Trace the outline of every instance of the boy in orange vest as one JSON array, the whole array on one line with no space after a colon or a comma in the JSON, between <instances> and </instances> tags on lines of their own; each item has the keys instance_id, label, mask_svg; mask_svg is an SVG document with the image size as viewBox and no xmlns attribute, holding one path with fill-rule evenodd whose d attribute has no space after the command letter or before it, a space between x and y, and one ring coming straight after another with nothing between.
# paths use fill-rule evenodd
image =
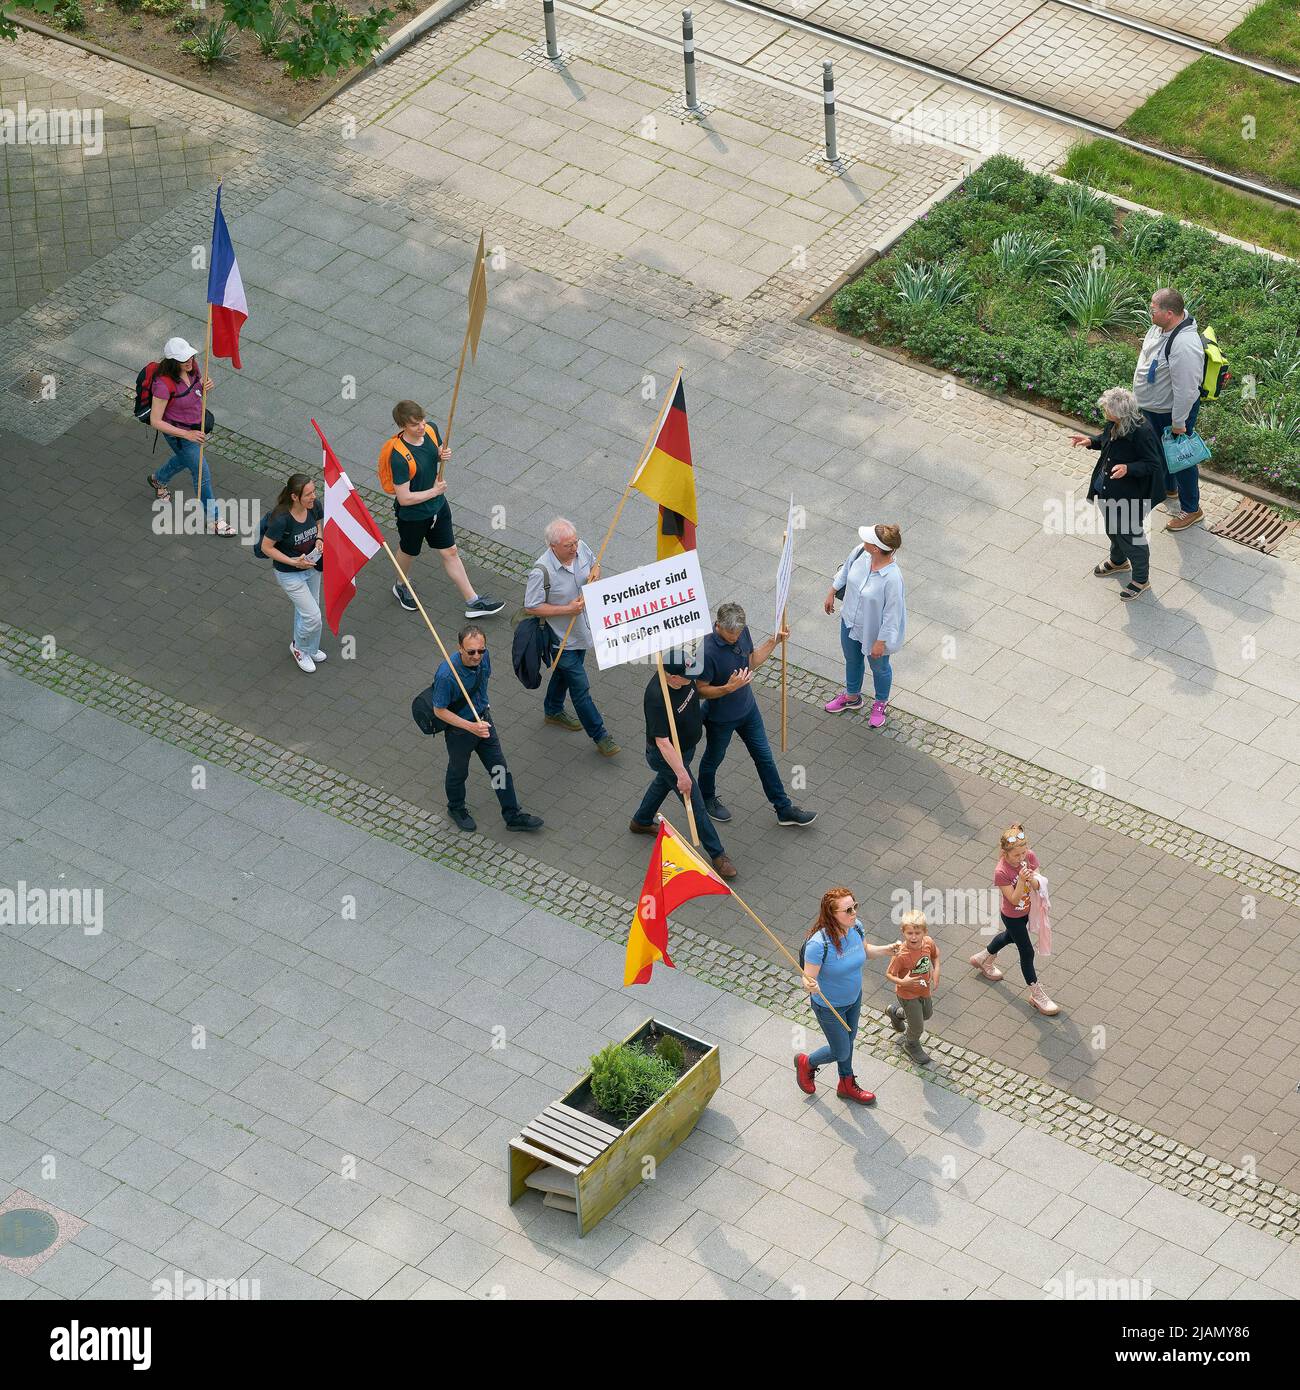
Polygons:
<instances>
[{"instance_id":1,"label":"boy in orange vest","mask_svg":"<svg viewBox=\"0 0 1300 1390\"><path fill-rule=\"evenodd\" d=\"M409 574L411 562L426 542L438 554L445 571L465 600L465 617L476 618L500 613L505 603L477 593L470 582L454 540L450 505L445 498L446 480L438 478L439 465L451 457L451 448L443 445L436 426L427 421L423 406L405 399L394 406L392 414L400 432L386 442L380 456L380 482L394 497L394 507L399 537L398 562L404 576ZM406 611L418 610L407 584L398 583L391 592ZM391 470L391 489L384 472Z\"/></svg>"},{"instance_id":2,"label":"boy in orange vest","mask_svg":"<svg viewBox=\"0 0 1300 1390\"><path fill-rule=\"evenodd\" d=\"M925 1022L932 1018L932 994L939 981L939 949L927 932L927 920L920 910L903 913L900 923L903 946L887 967L886 978L894 983L898 1002L886 1009L893 1026L898 1033L906 1032L903 1048L910 1058L921 1066L930 1065L931 1058L920 1046Z\"/></svg>"}]
</instances>

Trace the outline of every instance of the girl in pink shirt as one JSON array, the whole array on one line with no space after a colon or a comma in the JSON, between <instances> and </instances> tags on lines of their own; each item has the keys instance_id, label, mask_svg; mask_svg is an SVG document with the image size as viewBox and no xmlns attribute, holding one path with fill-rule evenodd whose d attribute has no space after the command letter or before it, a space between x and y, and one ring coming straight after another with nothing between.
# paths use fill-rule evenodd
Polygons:
<instances>
[{"instance_id":1,"label":"girl in pink shirt","mask_svg":"<svg viewBox=\"0 0 1300 1390\"><path fill-rule=\"evenodd\" d=\"M1014 942L1018 950L1022 972L1029 989L1030 1002L1041 1013L1050 1017L1060 1012L1059 1007L1047 996L1036 975L1034 953L1028 927L1031 892L1039 865L1036 855L1029 847L1023 826L1018 823L1009 827L1000 837L1000 855L995 868L993 885L1000 893L1000 910L1003 930L991 940L987 949L980 951L970 958L970 963L988 979L995 981L1003 979L1003 973L994 963L995 956L1007 943Z\"/></svg>"}]
</instances>

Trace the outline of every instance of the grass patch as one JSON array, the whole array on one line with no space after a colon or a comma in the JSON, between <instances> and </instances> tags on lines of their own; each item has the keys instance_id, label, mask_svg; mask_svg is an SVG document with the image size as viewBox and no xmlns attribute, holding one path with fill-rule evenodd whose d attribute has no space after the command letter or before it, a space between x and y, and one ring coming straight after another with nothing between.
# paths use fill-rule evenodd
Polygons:
<instances>
[{"instance_id":1,"label":"grass patch","mask_svg":"<svg viewBox=\"0 0 1300 1390\"><path fill-rule=\"evenodd\" d=\"M1235 378L1221 399L1203 405L1197 427L1213 451L1213 468L1300 498L1300 268L1220 242L1201 227L1184 227L1172 216L1126 213L1075 184L1059 185L1006 156L995 156L909 230L891 251L833 298L829 315L837 327L907 353L976 386L1032 400L1077 417L1097 421L1096 399L1108 387L1131 384L1151 291L1165 284L1181 290L1201 326L1214 326Z\"/></svg>"},{"instance_id":2,"label":"grass patch","mask_svg":"<svg viewBox=\"0 0 1300 1390\"><path fill-rule=\"evenodd\" d=\"M1280 67L1300 71L1300 0L1268 0L1249 14L1238 27L1229 34L1223 46L1229 50Z\"/></svg>"},{"instance_id":3,"label":"grass patch","mask_svg":"<svg viewBox=\"0 0 1300 1390\"><path fill-rule=\"evenodd\" d=\"M1205 176L1165 164L1159 160L1105 140L1093 140L1074 146L1060 170L1063 175L1156 209L1207 226L1250 243L1300 258L1300 213L1232 189Z\"/></svg>"}]
</instances>

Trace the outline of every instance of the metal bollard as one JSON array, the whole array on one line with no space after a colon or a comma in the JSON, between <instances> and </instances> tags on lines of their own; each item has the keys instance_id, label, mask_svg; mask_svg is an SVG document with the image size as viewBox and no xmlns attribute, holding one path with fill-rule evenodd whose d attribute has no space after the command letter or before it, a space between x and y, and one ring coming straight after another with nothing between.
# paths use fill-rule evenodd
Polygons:
<instances>
[{"instance_id":1,"label":"metal bollard","mask_svg":"<svg viewBox=\"0 0 1300 1390\"><path fill-rule=\"evenodd\" d=\"M552 61L557 60L560 55L558 46L554 5L554 0L543 0L547 58Z\"/></svg>"},{"instance_id":2,"label":"metal bollard","mask_svg":"<svg viewBox=\"0 0 1300 1390\"><path fill-rule=\"evenodd\" d=\"M826 157L829 163L834 164L838 162L836 131L835 100L832 61L826 60L823 64L823 86L825 117L825 135Z\"/></svg>"},{"instance_id":3,"label":"metal bollard","mask_svg":"<svg viewBox=\"0 0 1300 1390\"><path fill-rule=\"evenodd\" d=\"M688 110L693 111L698 110L698 98L696 78L692 11L686 8L682 13L682 27L685 74L685 102Z\"/></svg>"}]
</instances>

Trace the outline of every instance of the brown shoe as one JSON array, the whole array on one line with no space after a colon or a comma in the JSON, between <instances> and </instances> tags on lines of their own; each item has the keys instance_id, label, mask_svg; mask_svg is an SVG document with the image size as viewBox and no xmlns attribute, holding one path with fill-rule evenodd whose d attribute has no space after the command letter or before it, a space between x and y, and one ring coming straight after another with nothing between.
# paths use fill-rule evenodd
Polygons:
<instances>
[{"instance_id":1,"label":"brown shoe","mask_svg":"<svg viewBox=\"0 0 1300 1390\"><path fill-rule=\"evenodd\" d=\"M654 836L658 834L658 827L654 824L645 825L632 819L629 824L629 829L631 833Z\"/></svg>"},{"instance_id":2,"label":"brown shoe","mask_svg":"<svg viewBox=\"0 0 1300 1390\"><path fill-rule=\"evenodd\" d=\"M722 879L727 880L735 879L738 875L738 871L725 852L714 857L712 863L715 870Z\"/></svg>"},{"instance_id":3,"label":"brown shoe","mask_svg":"<svg viewBox=\"0 0 1300 1390\"><path fill-rule=\"evenodd\" d=\"M1173 532L1179 532L1190 528L1202 522L1204 518L1203 510L1199 509L1194 512L1184 513L1170 520L1167 524L1165 530Z\"/></svg>"}]
</instances>

